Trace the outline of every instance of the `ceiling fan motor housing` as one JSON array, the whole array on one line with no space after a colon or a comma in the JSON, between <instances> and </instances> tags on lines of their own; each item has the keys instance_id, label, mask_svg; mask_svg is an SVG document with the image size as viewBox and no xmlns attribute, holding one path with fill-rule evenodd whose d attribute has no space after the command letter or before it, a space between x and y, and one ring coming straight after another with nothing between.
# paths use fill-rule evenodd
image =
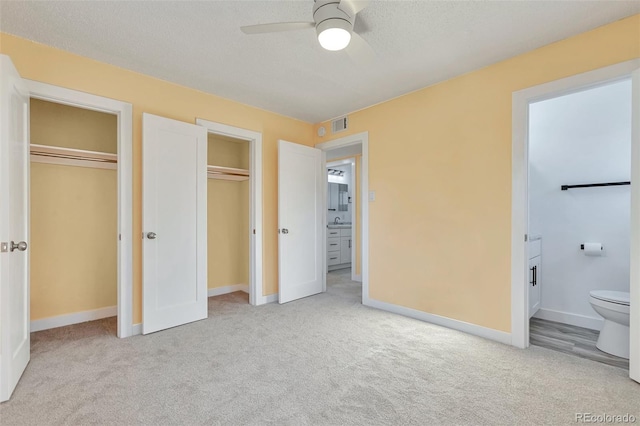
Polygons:
<instances>
[{"instance_id":1,"label":"ceiling fan motor housing","mask_svg":"<svg viewBox=\"0 0 640 426\"><path fill-rule=\"evenodd\" d=\"M348 14L339 8L340 1L332 0L315 0L314 4L313 13L314 22L316 23L316 31L318 35L328 28L342 28L350 33L353 31L354 17L349 16Z\"/></svg>"}]
</instances>

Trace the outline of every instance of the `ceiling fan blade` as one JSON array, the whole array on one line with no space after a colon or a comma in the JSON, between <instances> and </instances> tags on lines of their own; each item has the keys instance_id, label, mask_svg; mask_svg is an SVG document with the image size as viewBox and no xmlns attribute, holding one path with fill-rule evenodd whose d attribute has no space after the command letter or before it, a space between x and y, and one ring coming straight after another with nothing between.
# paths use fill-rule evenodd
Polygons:
<instances>
[{"instance_id":1,"label":"ceiling fan blade","mask_svg":"<svg viewBox=\"0 0 640 426\"><path fill-rule=\"evenodd\" d=\"M338 8L348 14L352 18L359 12L368 6L369 2L368 0L341 0L338 6Z\"/></svg>"},{"instance_id":2,"label":"ceiling fan blade","mask_svg":"<svg viewBox=\"0 0 640 426\"><path fill-rule=\"evenodd\" d=\"M353 32L349 46L345 49L350 58L355 62L359 64L371 64L376 60L377 56L373 49L365 39L355 32Z\"/></svg>"},{"instance_id":3,"label":"ceiling fan blade","mask_svg":"<svg viewBox=\"0 0 640 426\"><path fill-rule=\"evenodd\" d=\"M248 34L258 34L289 31L295 30L310 29L315 28L315 22L287 22L285 23L275 23L252 25L248 26L244 26L240 28L243 33Z\"/></svg>"}]
</instances>

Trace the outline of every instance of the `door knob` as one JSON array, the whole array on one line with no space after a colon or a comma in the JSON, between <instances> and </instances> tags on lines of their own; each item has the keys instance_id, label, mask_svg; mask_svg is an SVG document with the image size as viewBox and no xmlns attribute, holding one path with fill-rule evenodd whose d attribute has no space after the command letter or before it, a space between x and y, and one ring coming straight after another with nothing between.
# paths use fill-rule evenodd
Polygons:
<instances>
[{"instance_id":1,"label":"door knob","mask_svg":"<svg viewBox=\"0 0 640 426\"><path fill-rule=\"evenodd\" d=\"M25 251L26 250L28 246L26 242L24 241L18 242L20 243L16 243L13 241L11 241L10 250L12 252L17 249L17 250L21 251Z\"/></svg>"},{"instance_id":2,"label":"door knob","mask_svg":"<svg viewBox=\"0 0 640 426\"><path fill-rule=\"evenodd\" d=\"M282 232L283 234L287 234L289 233L288 229L284 228L283 227Z\"/></svg>"},{"instance_id":3,"label":"door knob","mask_svg":"<svg viewBox=\"0 0 640 426\"><path fill-rule=\"evenodd\" d=\"M147 238L153 240L154 238L155 240L157 236L156 233L152 232L148 232L147 234Z\"/></svg>"}]
</instances>

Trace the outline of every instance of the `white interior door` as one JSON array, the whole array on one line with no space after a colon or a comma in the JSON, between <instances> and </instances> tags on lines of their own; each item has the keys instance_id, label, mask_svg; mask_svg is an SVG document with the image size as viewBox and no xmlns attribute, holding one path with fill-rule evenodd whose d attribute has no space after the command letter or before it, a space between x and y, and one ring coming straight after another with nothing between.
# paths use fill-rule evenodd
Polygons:
<instances>
[{"instance_id":1,"label":"white interior door","mask_svg":"<svg viewBox=\"0 0 640 426\"><path fill-rule=\"evenodd\" d=\"M632 73L632 134L631 201L631 247L630 257L631 261L630 282L630 369L629 376L635 381L640 382L640 194L639 190L640 184L640 68Z\"/></svg>"},{"instance_id":2,"label":"white interior door","mask_svg":"<svg viewBox=\"0 0 640 426\"><path fill-rule=\"evenodd\" d=\"M143 320L143 334L149 333L207 318L207 175L207 132L204 127L143 113Z\"/></svg>"},{"instance_id":3,"label":"white interior door","mask_svg":"<svg viewBox=\"0 0 640 426\"><path fill-rule=\"evenodd\" d=\"M0 251L0 401L5 401L9 399L30 359L29 255L27 249L29 235L29 93L8 56L0 55L0 233L1 246Z\"/></svg>"},{"instance_id":4,"label":"white interior door","mask_svg":"<svg viewBox=\"0 0 640 426\"><path fill-rule=\"evenodd\" d=\"M323 200L326 180L322 165L322 150L279 140L279 303L284 303L322 292L325 277L324 230L323 216L324 208Z\"/></svg>"}]
</instances>

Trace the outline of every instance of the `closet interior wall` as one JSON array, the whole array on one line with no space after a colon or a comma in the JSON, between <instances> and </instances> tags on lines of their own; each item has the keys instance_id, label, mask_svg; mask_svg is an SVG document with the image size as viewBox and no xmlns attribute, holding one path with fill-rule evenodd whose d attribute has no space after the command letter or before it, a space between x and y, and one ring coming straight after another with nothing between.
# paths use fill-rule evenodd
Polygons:
<instances>
[{"instance_id":1,"label":"closet interior wall","mask_svg":"<svg viewBox=\"0 0 640 426\"><path fill-rule=\"evenodd\" d=\"M208 188L208 289L215 289L230 286L240 286L248 292L249 276L249 205L250 195L248 178L237 181L212 178L209 174ZM249 169L249 142L243 140L212 134L208 135L208 165L227 167L239 169Z\"/></svg>"},{"instance_id":2,"label":"closet interior wall","mask_svg":"<svg viewBox=\"0 0 640 426\"><path fill-rule=\"evenodd\" d=\"M62 315L113 307L114 313L117 305L117 169L110 169L41 163L31 160L30 212L31 242L30 249L31 321ZM44 145L117 154L117 116L40 100L32 99L30 105L30 144Z\"/></svg>"}]
</instances>

